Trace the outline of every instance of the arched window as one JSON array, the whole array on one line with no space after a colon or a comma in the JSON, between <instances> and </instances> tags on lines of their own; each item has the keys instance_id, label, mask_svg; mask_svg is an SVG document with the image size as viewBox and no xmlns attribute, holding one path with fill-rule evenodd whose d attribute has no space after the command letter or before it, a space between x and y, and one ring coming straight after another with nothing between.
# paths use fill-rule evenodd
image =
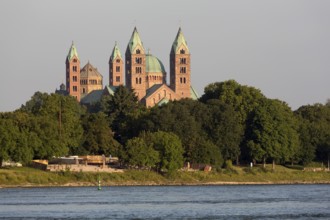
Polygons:
<instances>
[{"instance_id":1,"label":"arched window","mask_svg":"<svg viewBox=\"0 0 330 220\"><path fill-rule=\"evenodd\" d=\"M186 78L185 77L183 78L184 84L186 84Z\"/></svg>"},{"instance_id":2,"label":"arched window","mask_svg":"<svg viewBox=\"0 0 330 220\"><path fill-rule=\"evenodd\" d=\"M161 97L160 92L158 95L158 98L160 101Z\"/></svg>"},{"instance_id":3,"label":"arched window","mask_svg":"<svg viewBox=\"0 0 330 220\"><path fill-rule=\"evenodd\" d=\"M142 84L142 80L140 76L139 80L139 84Z\"/></svg>"},{"instance_id":4,"label":"arched window","mask_svg":"<svg viewBox=\"0 0 330 220\"><path fill-rule=\"evenodd\" d=\"M84 87L83 89L83 94L87 93L86 92L86 89Z\"/></svg>"},{"instance_id":5,"label":"arched window","mask_svg":"<svg viewBox=\"0 0 330 220\"><path fill-rule=\"evenodd\" d=\"M136 84L138 84L138 78L136 78Z\"/></svg>"},{"instance_id":6,"label":"arched window","mask_svg":"<svg viewBox=\"0 0 330 220\"><path fill-rule=\"evenodd\" d=\"M142 58L140 57L136 57L136 59L135 60L137 64L142 64Z\"/></svg>"},{"instance_id":7,"label":"arched window","mask_svg":"<svg viewBox=\"0 0 330 220\"><path fill-rule=\"evenodd\" d=\"M136 51L136 54L140 54L140 50L138 48Z\"/></svg>"},{"instance_id":8,"label":"arched window","mask_svg":"<svg viewBox=\"0 0 330 220\"><path fill-rule=\"evenodd\" d=\"M119 63L120 63L120 59L117 59L116 62Z\"/></svg>"},{"instance_id":9,"label":"arched window","mask_svg":"<svg viewBox=\"0 0 330 220\"><path fill-rule=\"evenodd\" d=\"M180 54L185 54L185 50L183 49L181 49L180 52Z\"/></svg>"},{"instance_id":10,"label":"arched window","mask_svg":"<svg viewBox=\"0 0 330 220\"><path fill-rule=\"evenodd\" d=\"M186 67L180 67L180 73L186 73Z\"/></svg>"},{"instance_id":11,"label":"arched window","mask_svg":"<svg viewBox=\"0 0 330 220\"><path fill-rule=\"evenodd\" d=\"M142 68L140 67L136 67L136 73L142 73Z\"/></svg>"}]
</instances>

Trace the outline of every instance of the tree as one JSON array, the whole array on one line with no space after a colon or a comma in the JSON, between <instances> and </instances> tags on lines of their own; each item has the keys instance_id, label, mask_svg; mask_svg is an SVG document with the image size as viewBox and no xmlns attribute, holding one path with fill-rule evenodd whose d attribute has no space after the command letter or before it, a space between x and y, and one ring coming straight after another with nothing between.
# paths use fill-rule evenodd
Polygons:
<instances>
[{"instance_id":1,"label":"tree","mask_svg":"<svg viewBox=\"0 0 330 220\"><path fill-rule=\"evenodd\" d=\"M182 167L184 162L183 155L184 151L179 137L172 133L168 132L158 131L159 132L141 134L141 138L143 138L147 145L152 145L155 150L159 152L160 161L157 166L160 171L166 171L170 173Z\"/></svg>"},{"instance_id":2,"label":"tree","mask_svg":"<svg viewBox=\"0 0 330 220\"><path fill-rule=\"evenodd\" d=\"M35 154L41 158L49 158L53 156L62 156L67 154L70 152L72 153L77 151L81 144L83 131L80 118L86 112L79 104L74 97L55 94L50 94L36 92L29 101L18 110L18 112L26 113L31 115L31 119L28 123L28 131L36 134L41 139L41 146Z\"/></svg>"},{"instance_id":3,"label":"tree","mask_svg":"<svg viewBox=\"0 0 330 220\"><path fill-rule=\"evenodd\" d=\"M199 99L205 103L211 99L216 99L220 100L224 103L232 106L239 114L240 123L244 124L249 114L253 109L259 105L259 101L265 99L265 96L261 92L261 91L253 87L242 85L233 80L228 80L228 81L212 83L205 87L203 96Z\"/></svg>"},{"instance_id":4,"label":"tree","mask_svg":"<svg viewBox=\"0 0 330 220\"><path fill-rule=\"evenodd\" d=\"M203 121L203 126L207 132L208 135L215 145L219 147L225 160L234 160L238 158L240 154L240 143L242 139L244 130L242 125L239 121L239 117L237 112L233 108L231 105L225 104L221 101L216 99L210 99L206 102L208 109L207 115L209 115L208 120Z\"/></svg>"},{"instance_id":5,"label":"tree","mask_svg":"<svg viewBox=\"0 0 330 220\"><path fill-rule=\"evenodd\" d=\"M120 144L114 139L112 130L110 129L107 118L105 114L101 112L97 113L94 113L86 115L83 121L84 136L84 140L82 145L87 154L91 154L102 155L100 154L119 156L122 150Z\"/></svg>"},{"instance_id":6,"label":"tree","mask_svg":"<svg viewBox=\"0 0 330 220\"><path fill-rule=\"evenodd\" d=\"M110 96L108 102L108 108L106 112L105 112L109 118L110 124L112 129L115 133L115 139L123 145L129 138L133 136L130 132L132 131L132 127L136 126L134 122L144 110L144 107L138 101L138 99L133 90L129 90L129 89L123 86L119 86L115 91L114 95Z\"/></svg>"},{"instance_id":7,"label":"tree","mask_svg":"<svg viewBox=\"0 0 330 220\"><path fill-rule=\"evenodd\" d=\"M153 148L151 143L147 144L143 138L137 137L132 139L128 140L126 148L127 150L127 157L126 161L129 165L134 166L140 167L141 168L146 167L151 168L157 166L155 165L159 163L159 152L157 151Z\"/></svg>"},{"instance_id":8,"label":"tree","mask_svg":"<svg viewBox=\"0 0 330 220\"><path fill-rule=\"evenodd\" d=\"M265 165L266 159L271 159L273 162L273 170L275 167L275 161L287 161L293 158L297 152L297 147L299 143L299 139L296 126L297 124L290 108L284 103L277 100L272 100L268 99L263 101L260 106L256 108L249 124L247 136L247 145L250 151L251 158L258 160L262 159Z\"/></svg>"},{"instance_id":9,"label":"tree","mask_svg":"<svg viewBox=\"0 0 330 220\"><path fill-rule=\"evenodd\" d=\"M198 146L192 153L192 161L197 162L195 163L209 164L217 167L221 167L224 161L220 150L217 146L213 144L210 140L200 139L198 145Z\"/></svg>"},{"instance_id":10,"label":"tree","mask_svg":"<svg viewBox=\"0 0 330 220\"><path fill-rule=\"evenodd\" d=\"M330 136L330 106L326 104L326 105L318 104L310 105L302 106L294 112L299 119L301 123L300 130L300 135L301 145L302 151L306 151L310 149L311 153L315 153L318 159L323 161L327 160L329 151L327 151L329 143L328 141ZM314 154L309 157L314 158ZM311 162L309 160L305 162Z\"/></svg>"},{"instance_id":11,"label":"tree","mask_svg":"<svg viewBox=\"0 0 330 220\"><path fill-rule=\"evenodd\" d=\"M151 108L149 113L144 115L139 121L139 128L136 130L143 131L147 131L154 132L159 131L172 132L177 135L180 139L182 143L184 150L184 156L187 161L194 162L191 157L192 153L198 147L198 140L206 135L202 128L201 121L204 117L201 112L205 113L205 109L206 109L204 104L193 100L184 99L179 101L169 102L168 104L157 107L157 106Z\"/></svg>"},{"instance_id":12,"label":"tree","mask_svg":"<svg viewBox=\"0 0 330 220\"><path fill-rule=\"evenodd\" d=\"M24 164L28 163L33 157L33 151L28 142L29 135L26 129L20 128L17 124L12 118L12 114L6 116L2 115L0 117L0 167L3 160L11 160L16 162L20 162Z\"/></svg>"},{"instance_id":13,"label":"tree","mask_svg":"<svg viewBox=\"0 0 330 220\"><path fill-rule=\"evenodd\" d=\"M224 104L231 106L236 113L237 120L240 125L242 130L245 131L247 122L255 108L257 108L262 100L266 99L264 95L261 92L261 91L253 87L242 85L233 80L228 80L228 81L212 83L205 87L203 96L199 99L206 104L208 100L215 99L220 100ZM240 154L243 160L247 160L249 154L248 149L246 143L249 141L246 141L244 135L241 135L240 146ZM237 162L238 164L238 158L236 158Z\"/></svg>"}]
</instances>

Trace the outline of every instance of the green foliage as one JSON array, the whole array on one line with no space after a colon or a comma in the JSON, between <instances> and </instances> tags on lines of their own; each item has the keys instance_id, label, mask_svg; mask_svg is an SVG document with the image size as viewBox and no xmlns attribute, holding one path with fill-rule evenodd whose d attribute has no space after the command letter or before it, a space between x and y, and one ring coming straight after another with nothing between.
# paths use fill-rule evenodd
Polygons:
<instances>
[{"instance_id":1,"label":"green foliage","mask_svg":"<svg viewBox=\"0 0 330 220\"><path fill-rule=\"evenodd\" d=\"M150 167L155 167L157 163L159 163L160 159L159 158L159 152L154 149L152 145L152 143L146 143L144 139L139 137L137 137L132 139L128 140L126 148L127 148L127 163L132 166L145 167L152 168Z\"/></svg>"},{"instance_id":2,"label":"green foliage","mask_svg":"<svg viewBox=\"0 0 330 220\"><path fill-rule=\"evenodd\" d=\"M56 94L49 94L37 92L32 97L19 111L30 114L31 118L27 126L31 132L35 133L37 137L40 137L41 144L38 149L35 149L35 156L38 158L49 158L53 156L62 156L67 155L69 151L74 152L79 148L82 139L83 131L81 120L81 115L85 113L84 109L79 104L76 99L70 96L64 96Z\"/></svg>"},{"instance_id":3,"label":"green foliage","mask_svg":"<svg viewBox=\"0 0 330 220\"><path fill-rule=\"evenodd\" d=\"M222 155L219 148L210 141L204 139L200 139L198 143L198 147L192 152L192 160L194 163L207 164L214 166L216 168L220 168L223 164L224 159L223 161Z\"/></svg>"},{"instance_id":4,"label":"green foliage","mask_svg":"<svg viewBox=\"0 0 330 220\"><path fill-rule=\"evenodd\" d=\"M116 140L123 144L130 138L134 136L130 133L134 133L134 132L135 120L137 119L144 109L143 105L139 103L137 97L133 91L123 86L119 86L115 91L114 95L110 96L106 104L107 109L105 112L109 119L111 128L115 132L115 136Z\"/></svg>"},{"instance_id":5,"label":"green foliage","mask_svg":"<svg viewBox=\"0 0 330 220\"><path fill-rule=\"evenodd\" d=\"M205 93L199 101L184 99L148 109L139 103L133 91L120 85L113 96L104 96L100 102L88 108L89 112L76 101L74 97L37 92L17 111L9 113L0 113L0 160L11 160L27 164L32 158L43 159L71 154L101 154L117 156L128 165L140 167L156 168L160 171L173 172L182 167L184 162L209 164L215 167L220 167L224 161L241 159L246 162L253 160L266 162L272 160L283 164L288 163L294 163L307 164L316 159L325 163L330 160L330 104L317 104L310 106L303 106L293 113L289 107L281 101L268 99L256 88L241 85L233 80L213 83L205 87Z\"/></svg>"},{"instance_id":6,"label":"green foliage","mask_svg":"<svg viewBox=\"0 0 330 220\"><path fill-rule=\"evenodd\" d=\"M84 149L87 154L102 155L102 154L106 155L119 156L122 150L121 145L114 139L112 130L110 129L107 118L105 114L101 112L97 113L93 113L86 115L83 121L84 136L84 140L82 145Z\"/></svg>"},{"instance_id":7,"label":"green foliage","mask_svg":"<svg viewBox=\"0 0 330 220\"><path fill-rule=\"evenodd\" d=\"M180 168L182 168L184 160L183 156L184 150L182 146L181 141L177 135L168 132L158 131L159 132L141 134L141 136L145 141L147 145L152 145L155 150L159 152L159 163L157 164L158 170L163 171L169 172L169 173L174 171Z\"/></svg>"},{"instance_id":8,"label":"green foliage","mask_svg":"<svg viewBox=\"0 0 330 220\"><path fill-rule=\"evenodd\" d=\"M209 99L207 102L207 112L209 117L204 121L203 126L207 132L208 135L215 145L219 147L223 156L225 160L229 159L234 160L240 155L240 143L242 139L244 130L242 125L239 120L239 116L237 112L236 112L231 105L225 104L221 101L216 99Z\"/></svg>"},{"instance_id":9,"label":"green foliage","mask_svg":"<svg viewBox=\"0 0 330 220\"><path fill-rule=\"evenodd\" d=\"M265 100L254 112L248 127L249 131L247 138L247 145L250 150L251 159L260 160L271 159L277 161L282 161L284 162L290 160L295 156L299 142L298 138L298 134L296 130L296 123L292 112L286 104L276 100Z\"/></svg>"},{"instance_id":10,"label":"green foliage","mask_svg":"<svg viewBox=\"0 0 330 220\"><path fill-rule=\"evenodd\" d=\"M294 112L300 120L300 129L299 127L301 144L300 153L300 160L305 164L309 163L315 158L315 152L320 160L329 160L330 150L330 106L328 102L326 105L319 104L303 106Z\"/></svg>"},{"instance_id":11,"label":"green foliage","mask_svg":"<svg viewBox=\"0 0 330 220\"><path fill-rule=\"evenodd\" d=\"M259 101L265 99L265 98L261 91L255 88L242 85L233 80L228 80L228 81L212 83L205 87L203 96L200 99L201 101L206 103L209 99L217 99L221 101L226 104L231 105L239 115L239 121L244 124L249 114L254 108L258 106Z\"/></svg>"}]
</instances>

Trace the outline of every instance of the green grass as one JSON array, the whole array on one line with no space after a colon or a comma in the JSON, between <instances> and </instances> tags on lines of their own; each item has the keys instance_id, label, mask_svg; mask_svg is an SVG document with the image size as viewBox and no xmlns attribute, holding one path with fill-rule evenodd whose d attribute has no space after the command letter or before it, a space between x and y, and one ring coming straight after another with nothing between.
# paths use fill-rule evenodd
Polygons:
<instances>
[{"instance_id":1,"label":"green grass","mask_svg":"<svg viewBox=\"0 0 330 220\"><path fill-rule=\"evenodd\" d=\"M293 167L293 168L277 165L274 171L271 165L267 165L265 169L260 165L252 167L245 167L233 166L229 169L223 169L211 172L195 171L191 172L181 171L163 175L150 171L128 170L123 173L88 173L78 172L76 173L67 171L55 173L48 172L26 167L20 168L14 168L0 169L0 186L4 187L17 186L51 186L74 185L96 185L99 175L103 185L153 185L208 184L224 182L253 183L253 182L262 183L330 183L330 172L321 172L303 171Z\"/></svg>"}]
</instances>

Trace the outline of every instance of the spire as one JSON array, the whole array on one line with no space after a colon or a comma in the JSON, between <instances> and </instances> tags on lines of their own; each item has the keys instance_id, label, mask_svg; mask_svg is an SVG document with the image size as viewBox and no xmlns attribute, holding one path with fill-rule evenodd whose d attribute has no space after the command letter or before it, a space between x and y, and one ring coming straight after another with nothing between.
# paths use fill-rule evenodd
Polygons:
<instances>
[{"instance_id":1,"label":"spire","mask_svg":"<svg viewBox=\"0 0 330 220\"><path fill-rule=\"evenodd\" d=\"M75 55L79 61L79 58L76 47L75 46L73 41L72 40L72 44L70 48L69 52L67 56L67 60L70 61L71 61L71 60Z\"/></svg>"},{"instance_id":2,"label":"spire","mask_svg":"<svg viewBox=\"0 0 330 220\"><path fill-rule=\"evenodd\" d=\"M122 59L121 54L119 48L117 44L117 40L115 43L115 45L113 49L112 53L110 57L110 60L108 61L112 61L116 59L116 57L120 57L118 58Z\"/></svg>"},{"instance_id":3,"label":"spire","mask_svg":"<svg viewBox=\"0 0 330 220\"><path fill-rule=\"evenodd\" d=\"M179 52L177 50L182 46L180 45L184 45L185 46L187 51L185 52L188 53L189 53L189 51L186 40L185 39L181 30L181 26L178 31L177 35L172 45L171 53L175 53Z\"/></svg>"},{"instance_id":4,"label":"spire","mask_svg":"<svg viewBox=\"0 0 330 220\"><path fill-rule=\"evenodd\" d=\"M138 32L136 27L135 26L132 34L132 35L128 44L128 46L127 50L129 50L132 54L133 52L136 47L136 46L140 45L143 49L144 51L143 45Z\"/></svg>"}]
</instances>

